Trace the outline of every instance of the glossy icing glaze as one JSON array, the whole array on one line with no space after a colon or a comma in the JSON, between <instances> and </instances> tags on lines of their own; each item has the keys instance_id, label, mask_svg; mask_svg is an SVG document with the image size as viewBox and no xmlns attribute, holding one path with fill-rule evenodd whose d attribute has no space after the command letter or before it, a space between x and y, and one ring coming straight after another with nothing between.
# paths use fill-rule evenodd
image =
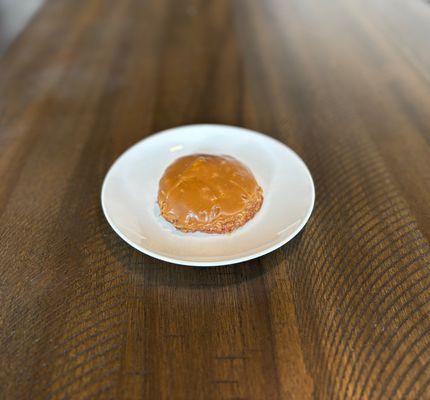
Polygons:
<instances>
[{"instance_id":1,"label":"glossy icing glaze","mask_svg":"<svg viewBox=\"0 0 430 400\"><path fill-rule=\"evenodd\" d=\"M219 226L224 220L230 220L234 215L242 213L257 194L261 196L261 189L251 171L243 164L231 156L219 156L204 154L196 154L179 158L167 168L159 183L158 201L163 216L180 229L189 230L198 230L199 226L210 224L215 221Z\"/></svg>"}]
</instances>

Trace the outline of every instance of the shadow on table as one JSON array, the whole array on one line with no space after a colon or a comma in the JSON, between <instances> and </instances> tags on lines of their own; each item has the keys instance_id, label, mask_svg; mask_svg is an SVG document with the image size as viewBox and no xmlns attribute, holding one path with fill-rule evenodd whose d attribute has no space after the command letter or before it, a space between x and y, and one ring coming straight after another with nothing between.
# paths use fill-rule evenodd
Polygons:
<instances>
[{"instance_id":1,"label":"shadow on table","mask_svg":"<svg viewBox=\"0 0 430 400\"><path fill-rule=\"evenodd\" d=\"M227 266L202 268L177 265L158 260L149 256L140 253L123 243L129 250L129 257L126 262L123 257L116 257L124 266L126 273L133 275L133 280L138 282L147 287L164 286L202 289L203 288L214 288L239 284L259 278L274 268L279 267L285 263L285 246L273 252L259 258L245 262ZM299 235L286 246L295 246L301 241L301 235Z\"/></svg>"}]
</instances>

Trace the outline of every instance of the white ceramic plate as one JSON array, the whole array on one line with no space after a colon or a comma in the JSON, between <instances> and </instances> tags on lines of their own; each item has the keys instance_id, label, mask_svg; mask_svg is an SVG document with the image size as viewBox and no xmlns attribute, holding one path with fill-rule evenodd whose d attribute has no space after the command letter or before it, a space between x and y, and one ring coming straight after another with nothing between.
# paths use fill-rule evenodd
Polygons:
<instances>
[{"instance_id":1,"label":"white ceramic plate","mask_svg":"<svg viewBox=\"0 0 430 400\"><path fill-rule=\"evenodd\" d=\"M238 127L219 125L190 125L167 130L149 137L137 143L120 156L107 173L102 187L101 200L104 213L109 223L117 234L130 245L144 253L159 259L178 264L197 266L216 266L237 263L264 255L278 248L293 238L307 222L313 209L315 194L313 180L306 166L296 153L282 143L262 134ZM252 220L231 234L215 235L200 233L183 233L177 230L160 216L156 201L159 180L167 166L177 158L194 153L205 153L221 155L230 155L241 161L251 169L264 192L264 201L261 209Z\"/></svg>"}]
</instances>

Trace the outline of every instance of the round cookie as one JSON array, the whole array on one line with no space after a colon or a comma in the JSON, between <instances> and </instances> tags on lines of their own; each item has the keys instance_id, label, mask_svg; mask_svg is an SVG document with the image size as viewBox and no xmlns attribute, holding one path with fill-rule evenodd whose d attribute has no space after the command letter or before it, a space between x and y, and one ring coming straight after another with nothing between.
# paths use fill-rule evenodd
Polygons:
<instances>
[{"instance_id":1,"label":"round cookie","mask_svg":"<svg viewBox=\"0 0 430 400\"><path fill-rule=\"evenodd\" d=\"M166 169L159 183L158 202L162 216L180 230L186 232L193 232L197 231L221 234L230 232L242 226L258 212L263 202L263 193L252 173L244 164L232 157L203 154L196 154L179 158Z\"/></svg>"}]
</instances>

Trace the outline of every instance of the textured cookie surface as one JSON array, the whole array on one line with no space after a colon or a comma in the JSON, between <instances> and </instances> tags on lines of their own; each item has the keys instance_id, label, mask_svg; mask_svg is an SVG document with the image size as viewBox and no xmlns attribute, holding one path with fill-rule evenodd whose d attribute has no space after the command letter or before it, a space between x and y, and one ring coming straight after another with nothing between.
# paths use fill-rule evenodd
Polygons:
<instances>
[{"instance_id":1,"label":"textured cookie surface","mask_svg":"<svg viewBox=\"0 0 430 400\"><path fill-rule=\"evenodd\" d=\"M158 202L162 216L180 230L186 232L227 233L241 227L257 213L261 207L263 200L262 190L252 173L244 164L232 157L203 154L196 154L179 158L166 169L159 183Z\"/></svg>"}]
</instances>

